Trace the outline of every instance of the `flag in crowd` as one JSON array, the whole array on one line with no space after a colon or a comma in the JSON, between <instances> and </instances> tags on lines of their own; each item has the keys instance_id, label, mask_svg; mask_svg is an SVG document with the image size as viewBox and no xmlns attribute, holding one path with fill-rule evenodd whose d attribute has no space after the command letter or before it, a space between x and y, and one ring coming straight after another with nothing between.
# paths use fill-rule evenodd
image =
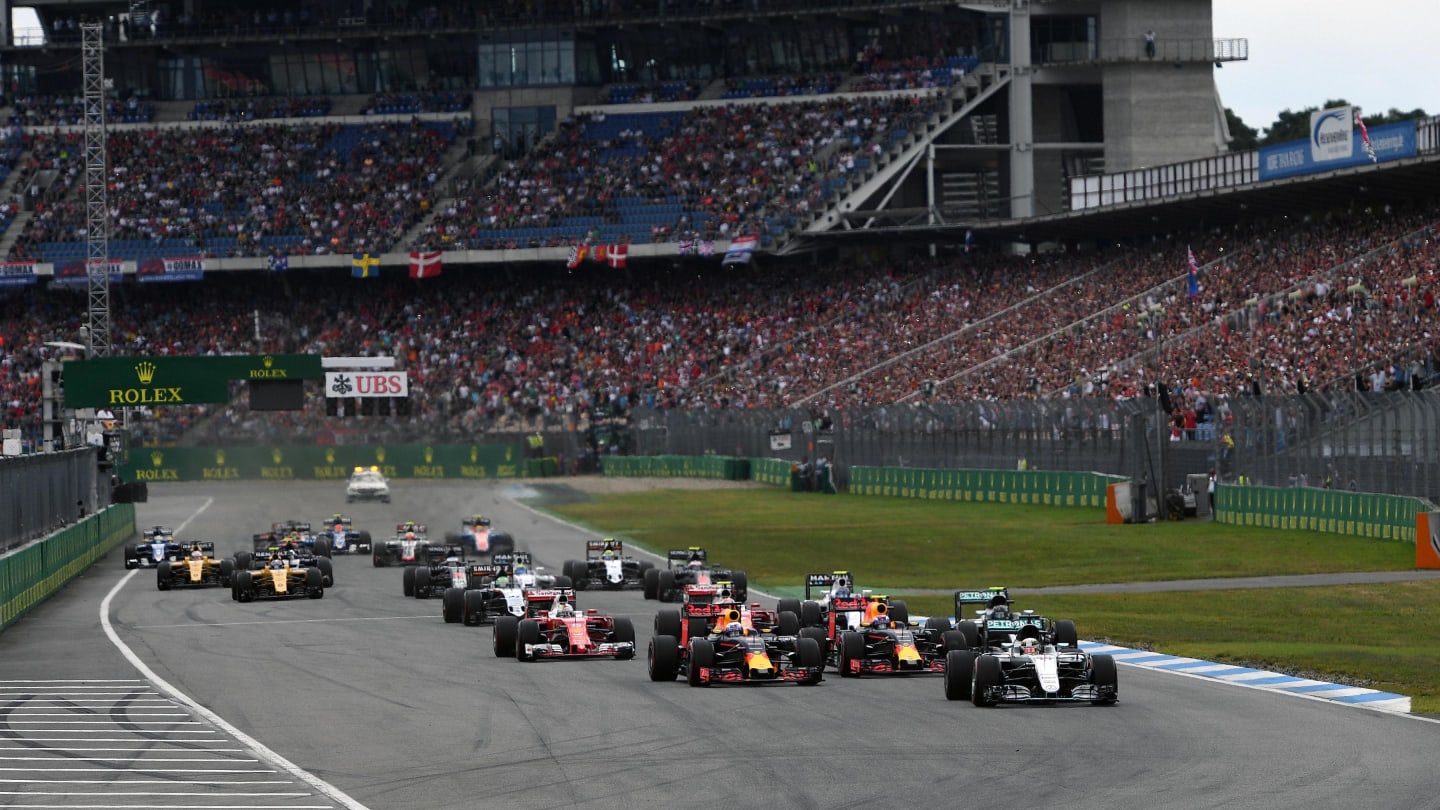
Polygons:
<instances>
[{"instance_id":1,"label":"flag in crowd","mask_svg":"<svg viewBox=\"0 0 1440 810\"><path fill-rule=\"evenodd\" d=\"M692 239L682 239L678 242L677 251L679 255L693 255L696 251L696 242Z\"/></svg>"},{"instance_id":2,"label":"flag in crowd","mask_svg":"<svg viewBox=\"0 0 1440 810\"><path fill-rule=\"evenodd\" d=\"M1362 118L1358 109L1355 111L1355 121L1360 130L1363 148L1368 158L1373 162L1378 162L1378 157L1369 137L1368 133L1368 129Z\"/></svg>"},{"instance_id":3,"label":"flag in crowd","mask_svg":"<svg viewBox=\"0 0 1440 810\"><path fill-rule=\"evenodd\" d=\"M614 268L625 268L628 252L628 243L616 243L614 244L588 244L572 245L567 264L567 268L574 269L587 259L606 264Z\"/></svg>"},{"instance_id":4,"label":"flag in crowd","mask_svg":"<svg viewBox=\"0 0 1440 810\"><path fill-rule=\"evenodd\" d=\"M1198 278L1199 266L1191 248L1187 244L1188 278L1188 294L1191 298L1199 294Z\"/></svg>"},{"instance_id":5,"label":"flag in crowd","mask_svg":"<svg viewBox=\"0 0 1440 810\"><path fill-rule=\"evenodd\" d=\"M964 251L967 255L973 250L974 244L973 231L966 229L964 241Z\"/></svg>"},{"instance_id":6,"label":"flag in crowd","mask_svg":"<svg viewBox=\"0 0 1440 810\"><path fill-rule=\"evenodd\" d=\"M380 259L367 253L356 253L352 257L352 278L370 278L379 276Z\"/></svg>"},{"instance_id":7,"label":"flag in crowd","mask_svg":"<svg viewBox=\"0 0 1440 810\"><path fill-rule=\"evenodd\" d=\"M288 256L276 253L269 256L267 260L269 270L273 272L284 272L288 271Z\"/></svg>"},{"instance_id":8,"label":"flag in crowd","mask_svg":"<svg viewBox=\"0 0 1440 810\"><path fill-rule=\"evenodd\" d=\"M751 233L733 238L722 262L723 265L749 263L759 238Z\"/></svg>"},{"instance_id":9,"label":"flag in crowd","mask_svg":"<svg viewBox=\"0 0 1440 810\"><path fill-rule=\"evenodd\" d=\"M409 278L428 278L440 276L442 272L442 251L411 251L409 255Z\"/></svg>"},{"instance_id":10,"label":"flag in crowd","mask_svg":"<svg viewBox=\"0 0 1440 810\"><path fill-rule=\"evenodd\" d=\"M699 255L703 257L710 257L714 255L714 244L713 240L703 240L699 242L698 251Z\"/></svg>"}]
</instances>

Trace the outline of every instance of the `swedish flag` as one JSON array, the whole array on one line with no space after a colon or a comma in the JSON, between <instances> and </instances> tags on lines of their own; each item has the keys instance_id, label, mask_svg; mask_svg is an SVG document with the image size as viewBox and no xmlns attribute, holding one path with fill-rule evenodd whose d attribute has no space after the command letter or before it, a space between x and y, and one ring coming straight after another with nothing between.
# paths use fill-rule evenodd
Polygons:
<instances>
[{"instance_id":1,"label":"swedish flag","mask_svg":"<svg viewBox=\"0 0 1440 810\"><path fill-rule=\"evenodd\" d=\"M379 273L380 259L366 252L352 254L352 277L363 278L378 277Z\"/></svg>"}]
</instances>

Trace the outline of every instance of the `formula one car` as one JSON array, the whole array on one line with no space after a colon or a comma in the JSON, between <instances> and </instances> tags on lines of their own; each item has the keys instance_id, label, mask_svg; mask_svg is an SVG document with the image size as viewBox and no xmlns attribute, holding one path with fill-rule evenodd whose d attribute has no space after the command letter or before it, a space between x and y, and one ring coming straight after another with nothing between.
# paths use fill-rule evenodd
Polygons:
<instances>
[{"instance_id":1,"label":"formula one car","mask_svg":"<svg viewBox=\"0 0 1440 810\"><path fill-rule=\"evenodd\" d=\"M380 472L378 467L373 465L367 469L362 467L355 467L347 484L346 495L347 504L359 501L379 501L386 504L390 503L390 492L387 478Z\"/></svg>"},{"instance_id":2,"label":"formula one car","mask_svg":"<svg viewBox=\"0 0 1440 810\"><path fill-rule=\"evenodd\" d=\"M691 636L683 646L675 635L661 634L653 636L649 646L647 668L652 681L671 681L682 672L691 686L703 686L715 683L748 683L789 682L813 686L823 679L824 660L817 640L812 637L769 633L754 627L747 628L736 611L736 618L702 636ZM798 620L789 613L787 622ZM687 632L690 621L682 625Z\"/></svg>"},{"instance_id":3,"label":"formula one car","mask_svg":"<svg viewBox=\"0 0 1440 810\"><path fill-rule=\"evenodd\" d=\"M707 551L701 547L693 546L686 549L671 549L667 555L668 569L652 569L644 575L644 598L657 599L662 602L672 602L679 598L681 587L688 584L709 584L722 581L730 582L737 601L744 602L748 596L748 581L745 572L709 566Z\"/></svg>"},{"instance_id":4,"label":"formula one car","mask_svg":"<svg viewBox=\"0 0 1440 810\"><path fill-rule=\"evenodd\" d=\"M1009 646L1012 639L1028 627L1034 626L1037 632L1053 632L1057 644L1070 647L1078 646L1078 633L1072 620L1058 620L1052 623L1043 617L1034 616L1033 611L1016 611L1005 587L992 587L987 589L961 590L954 593L955 614L954 629L964 635L967 648L981 650L998 650ZM974 609L975 619L962 618L968 607ZM937 616L926 620L927 626L937 625L941 621Z\"/></svg>"},{"instance_id":5,"label":"formula one car","mask_svg":"<svg viewBox=\"0 0 1440 810\"><path fill-rule=\"evenodd\" d=\"M655 569L652 563L625 556L622 542L612 537L599 540L586 541L586 559L566 561L563 568L564 575L570 577L576 589L581 590L593 587L608 590L626 590L643 588L644 572Z\"/></svg>"},{"instance_id":6,"label":"formula one car","mask_svg":"<svg viewBox=\"0 0 1440 810\"><path fill-rule=\"evenodd\" d=\"M313 532L311 524L306 521L288 520L273 523L270 531L252 535L252 549L256 552L265 551L283 543L304 545L314 556L331 557L331 544L328 538L318 536Z\"/></svg>"},{"instance_id":7,"label":"formula one car","mask_svg":"<svg viewBox=\"0 0 1440 810\"><path fill-rule=\"evenodd\" d=\"M952 650L947 653L944 693L948 700L961 700L968 696L977 707L993 706L999 703L1034 703L1089 702L1095 705L1113 705L1118 699L1117 667L1110 655L1089 655L1076 646L1056 643L1053 628L1043 618L1030 614L1030 621L1001 648L978 654L972 650Z\"/></svg>"},{"instance_id":8,"label":"formula one car","mask_svg":"<svg viewBox=\"0 0 1440 810\"><path fill-rule=\"evenodd\" d=\"M293 551L289 556L267 555L269 559L261 560L261 567L236 571L233 578L232 598L243 603L261 599L303 597L314 599L324 598L323 576L319 567L303 565Z\"/></svg>"},{"instance_id":9,"label":"formula one car","mask_svg":"<svg viewBox=\"0 0 1440 810\"><path fill-rule=\"evenodd\" d=\"M853 577L848 571L836 571L832 573L813 573L806 576L805 599L781 599L778 604L777 610L795 612L800 618L803 627L828 627L831 621L831 604L834 599L849 599L854 596ZM842 629L855 629L866 623L867 619L863 610L845 612L834 620Z\"/></svg>"},{"instance_id":10,"label":"formula one car","mask_svg":"<svg viewBox=\"0 0 1440 810\"><path fill-rule=\"evenodd\" d=\"M158 567L162 564L179 558L183 552L181 545L174 540L174 529L161 526L154 526L144 532L139 543L125 545L124 550L124 568L129 569Z\"/></svg>"},{"instance_id":11,"label":"formula one car","mask_svg":"<svg viewBox=\"0 0 1440 810\"><path fill-rule=\"evenodd\" d=\"M496 620L493 643L497 658L507 649L513 649L514 656L520 661L534 661L546 658L581 658L612 657L619 660L633 658L636 651L634 629L629 618L599 615L595 609L580 611L561 595L567 592L573 595L573 589L556 589L552 591L533 591L529 593L540 595L540 601L549 600L547 608L525 618L503 617Z\"/></svg>"},{"instance_id":12,"label":"formula one car","mask_svg":"<svg viewBox=\"0 0 1440 810\"><path fill-rule=\"evenodd\" d=\"M520 551L512 553L498 553L493 556L489 568L493 573L489 579L478 582L472 574L470 589L457 596L446 593L446 609L450 611L452 601L460 606L459 619L468 626L482 624L504 615L523 617L527 614L528 595L537 591L553 591L558 589L571 594L574 587L569 577L538 573L544 569L534 566L529 552Z\"/></svg>"},{"instance_id":13,"label":"formula one car","mask_svg":"<svg viewBox=\"0 0 1440 810\"><path fill-rule=\"evenodd\" d=\"M906 621L896 620L880 611L870 624L859 629L842 631L832 646L834 663L842 677L858 677L867 673L899 674L904 673L943 672L947 663L947 653L953 649L967 649L963 636L957 631L930 632L913 630Z\"/></svg>"},{"instance_id":14,"label":"formula one car","mask_svg":"<svg viewBox=\"0 0 1440 810\"><path fill-rule=\"evenodd\" d=\"M326 541L332 553L373 553L372 537L369 531L356 530L350 517L338 513L320 522L322 529L315 535L318 540L322 539Z\"/></svg>"},{"instance_id":15,"label":"formula one car","mask_svg":"<svg viewBox=\"0 0 1440 810\"><path fill-rule=\"evenodd\" d=\"M468 584L468 566L465 560L463 546L457 545L433 546L427 543L417 547L417 555L413 565L406 565L402 571L403 590L404 596L424 599L443 596L445 588L457 586L463 588Z\"/></svg>"},{"instance_id":16,"label":"formula one car","mask_svg":"<svg viewBox=\"0 0 1440 810\"><path fill-rule=\"evenodd\" d=\"M480 514L462 519L462 530L457 533L448 533L446 537L447 543L464 542L467 547L467 551L482 554L494 554L509 553L515 550L514 538L507 532L493 528L490 519Z\"/></svg>"},{"instance_id":17,"label":"formula one car","mask_svg":"<svg viewBox=\"0 0 1440 810\"><path fill-rule=\"evenodd\" d=\"M182 557L166 561L157 567L157 588L163 591L178 587L220 586L229 584L234 568L234 561L230 559L217 561L214 556L215 544L211 542L191 541L186 548Z\"/></svg>"},{"instance_id":18,"label":"formula one car","mask_svg":"<svg viewBox=\"0 0 1440 810\"><path fill-rule=\"evenodd\" d=\"M234 555L231 575L227 578L223 576L221 584L234 587L234 574L244 570L259 571L276 558L289 559L294 567L315 568L321 572L323 588L333 587L335 581L332 558L315 556L312 548L292 539L282 538L273 545L261 550L253 551L239 551Z\"/></svg>"},{"instance_id":19,"label":"formula one car","mask_svg":"<svg viewBox=\"0 0 1440 810\"><path fill-rule=\"evenodd\" d=\"M381 567L400 564L412 565L429 557L429 547L428 530L426 526L412 521L407 521L396 526L394 538L375 546L372 551L372 562L375 567Z\"/></svg>"}]
</instances>

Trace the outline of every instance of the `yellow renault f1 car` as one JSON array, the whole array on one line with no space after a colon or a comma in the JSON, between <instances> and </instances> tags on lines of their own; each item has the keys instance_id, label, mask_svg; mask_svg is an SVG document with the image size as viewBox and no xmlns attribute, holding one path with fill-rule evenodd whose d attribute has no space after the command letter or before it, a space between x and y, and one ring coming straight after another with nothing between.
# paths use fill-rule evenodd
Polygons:
<instances>
[{"instance_id":1,"label":"yellow renault f1 car","mask_svg":"<svg viewBox=\"0 0 1440 810\"><path fill-rule=\"evenodd\" d=\"M234 561L229 559L217 561L214 556L214 542L191 541L180 555L157 563L157 588L163 591L178 587L188 587L219 586L229 581L234 568Z\"/></svg>"},{"instance_id":2,"label":"yellow renault f1 car","mask_svg":"<svg viewBox=\"0 0 1440 810\"><path fill-rule=\"evenodd\" d=\"M232 599L241 602L249 602L261 599L300 597L319 599L324 597L324 575L317 565L308 565L296 554L276 553L264 558L258 554L254 557L251 568L236 571L232 579Z\"/></svg>"}]
</instances>

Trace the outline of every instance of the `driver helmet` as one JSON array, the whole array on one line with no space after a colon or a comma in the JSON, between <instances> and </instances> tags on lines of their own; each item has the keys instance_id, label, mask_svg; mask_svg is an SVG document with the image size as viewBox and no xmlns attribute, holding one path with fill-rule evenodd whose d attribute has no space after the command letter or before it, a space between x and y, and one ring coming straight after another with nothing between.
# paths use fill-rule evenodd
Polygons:
<instances>
[{"instance_id":1,"label":"driver helmet","mask_svg":"<svg viewBox=\"0 0 1440 810\"><path fill-rule=\"evenodd\" d=\"M738 621L730 621L725 627L724 631L727 636L736 636L743 635L744 631L744 628L742 623Z\"/></svg>"},{"instance_id":2,"label":"driver helmet","mask_svg":"<svg viewBox=\"0 0 1440 810\"><path fill-rule=\"evenodd\" d=\"M203 553L198 549L196 549L191 552L191 558L196 560L203 559Z\"/></svg>"},{"instance_id":3,"label":"driver helmet","mask_svg":"<svg viewBox=\"0 0 1440 810\"><path fill-rule=\"evenodd\" d=\"M285 561L279 557L275 557L271 562L270 567L273 569L281 569L285 567Z\"/></svg>"},{"instance_id":4,"label":"driver helmet","mask_svg":"<svg viewBox=\"0 0 1440 810\"><path fill-rule=\"evenodd\" d=\"M1021 640L1020 644L1023 654L1030 655L1038 653L1042 650L1039 638L1027 636Z\"/></svg>"},{"instance_id":5,"label":"driver helmet","mask_svg":"<svg viewBox=\"0 0 1440 810\"><path fill-rule=\"evenodd\" d=\"M608 560L614 559L616 553L611 549L607 549L603 551L602 556L603 559Z\"/></svg>"},{"instance_id":6,"label":"driver helmet","mask_svg":"<svg viewBox=\"0 0 1440 810\"><path fill-rule=\"evenodd\" d=\"M502 575L495 578L494 582L497 587L505 587L510 586L511 579L507 576Z\"/></svg>"},{"instance_id":7,"label":"driver helmet","mask_svg":"<svg viewBox=\"0 0 1440 810\"><path fill-rule=\"evenodd\" d=\"M517 576L521 576L526 575L528 571L527 567L523 565L519 565L514 567L514 574Z\"/></svg>"},{"instance_id":8,"label":"driver helmet","mask_svg":"<svg viewBox=\"0 0 1440 810\"><path fill-rule=\"evenodd\" d=\"M703 567L703 563L697 559L692 559L687 563L687 567L691 569L699 569Z\"/></svg>"},{"instance_id":9,"label":"driver helmet","mask_svg":"<svg viewBox=\"0 0 1440 810\"><path fill-rule=\"evenodd\" d=\"M568 601L557 601L555 604L554 612L557 617L572 617L574 614L574 609Z\"/></svg>"},{"instance_id":10,"label":"driver helmet","mask_svg":"<svg viewBox=\"0 0 1440 810\"><path fill-rule=\"evenodd\" d=\"M995 604L990 611L990 618L1003 619L1008 618L1009 614L1008 606L1001 604Z\"/></svg>"},{"instance_id":11,"label":"driver helmet","mask_svg":"<svg viewBox=\"0 0 1440 810\"><path fill-rule=\"evenodd\" d=\"M885 614L877 614L872 622L872 626L876 628L885 628L890 626L890 618Z\"/></svg>"}]
</instances>

